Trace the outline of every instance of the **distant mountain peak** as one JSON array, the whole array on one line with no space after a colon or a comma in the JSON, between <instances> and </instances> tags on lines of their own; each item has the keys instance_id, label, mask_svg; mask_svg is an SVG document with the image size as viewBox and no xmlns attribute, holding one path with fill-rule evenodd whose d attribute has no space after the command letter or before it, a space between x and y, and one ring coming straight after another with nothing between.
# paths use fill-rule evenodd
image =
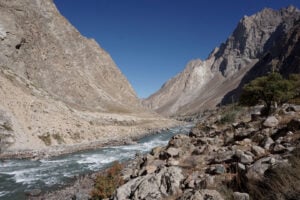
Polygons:
<instances>
[{"instance_id":1,"label":"distant mountain peak","mask_svg":"<svg viewBox=\"0 0 300 200\"><path fill-rule=\"evenodd\" d=\"M250 69L272 48L279 38L286 34L294 25L295 20L299 20L300 14L299 9L293 6L277 10L266 8L257 13L250 16L244 16L238 23L236 28L226 41L212 51L206 60L202 61L194 60L188 63L184 71L172 79L164 87L144 101L144 104L149 106L157 111L166 115L182 114L191 113L209 107L213 107L220 103L224 95L238 86L241 80L246 73Z\"/></svg>"}]
</instances>

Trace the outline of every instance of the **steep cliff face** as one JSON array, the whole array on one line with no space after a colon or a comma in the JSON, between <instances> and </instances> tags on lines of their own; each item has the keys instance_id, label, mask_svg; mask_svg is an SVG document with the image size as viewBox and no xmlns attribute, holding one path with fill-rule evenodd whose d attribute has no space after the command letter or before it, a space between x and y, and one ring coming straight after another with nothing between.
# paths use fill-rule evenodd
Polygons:
<instances>
[{"instance_id":1,"label":"steep cliff face","mask_svg":"<svg viewBox=\"0 0 300 200\"><path fill-rule=\"evenodd\" d=\"M55 98L73 106L83 109L102 111L129 110L136 109L139 105L134 91L126 79L114 63L109 54L104 51L94 40L85 38L63 17L59 13L51 0L26 0L22 1L12 0L7 1L1 1L0 5L1 19L0 18L1 41L0 64L2 68L7 68L14 72L18 76L30 80L35 86L44 90Z\"/></svg>"},{"instance_id":2,"label":"steep cliff face","mask_svg":"<svg viewBox=\"0 0 300 200\"><path fill-rule=\"evenodd\" d=\"M83 37L57 10L52 0L1 0L0 5L0 128L0 148L1 152L24 150L41 149L53 146L80 144L87 146L92 142L104 143L113 140L132 137L143 133L150 128L163 126L162 124L167 122L142 107L133 89L112 60L109 54L102 49L94 40Z\"/></svg>"},{"instance_id":3,"label":"steep cliff face","mask_svg":"<svg viewBox=\"0 0 300 200\"><path fill-rule=\"evenodd\" d=\"M282 9L278 11L270 9L265 9L260 12L249 17L246 16L241 19L236 28L226 42L214 50L205 61L194 64L192 71L189 63L184 71L169 81L157 92L144 101L143 104L165 115L174 115L189 114L215 106L224 101L223 97L228 93L236 88L240 83L245 74L278 43L278 39L288 34L293 27L296 20L299 19L300 11L291 5L290 7ZM238 94L230 95L230 99L233 100L239 95ZM227 97L226 101L230 100Z\"/></svg>"}]
</instances>

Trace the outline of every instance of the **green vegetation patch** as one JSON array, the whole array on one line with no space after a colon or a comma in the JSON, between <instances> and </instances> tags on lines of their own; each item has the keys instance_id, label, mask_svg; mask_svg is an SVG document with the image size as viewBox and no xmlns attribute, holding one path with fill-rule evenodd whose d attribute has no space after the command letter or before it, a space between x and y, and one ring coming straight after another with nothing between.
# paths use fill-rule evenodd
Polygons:
<instances>
[{"instance_id":1,"label":"green vegetation patch","mask_svg":"<svg viewBox=\"0 0 300 200\"><path fill-rule=\"evenodd\" d=\"M51 139L51 137L49 133L46 133L46 134L38 136L40 140L41 139L45 144L45 145L50 146L52 142Z\"/></svg>"},{"instance_id":2,"label":"green vegetation patch","mask_svg":"<svg viewBox=\"0 0 300 200\"><path fill-rule=\"evenodd\" d=\"M53 139L55 139L56 140L58 144L66 143L65 142L63 138L60 134L54 134L52 135Z\"/></svg>"}]
</instances>

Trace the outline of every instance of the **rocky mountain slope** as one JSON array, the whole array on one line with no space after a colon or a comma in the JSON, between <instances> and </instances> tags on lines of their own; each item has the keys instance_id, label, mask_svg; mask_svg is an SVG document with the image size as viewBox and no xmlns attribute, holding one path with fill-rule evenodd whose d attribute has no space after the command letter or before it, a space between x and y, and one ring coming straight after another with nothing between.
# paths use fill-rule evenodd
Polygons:
<instances>
[{"instance_id":1,"label":"rocky mountain slope","mask_svg":"<svg viewBox=\"0 0 300 200\"><path fill-rule=\"evenodd\" d=\"M292 6L279 10L265 9L258 13L251 16L245 16L240 21L230 37L218 48L214 49L205 61L197 60L189 62L183 72L182 72L167 82L160 90L142 102L143 104L156 111L165 115L185 115L209 108L215 107L216 105L237 99L239 93L236 87L241 88L243 84L259 74L266 73L265 61L276 63L276 66L287 73L296 72L295 68L297 65L293 62L298 62L299 52L297 50L299 47L299 29L297 29L300 12L297 8ZM280 62L276 62L275 57L279 58ZM246 73L249 78L245 78ZM290 63L294 63L291 67Z\"/></svg>"},{"instance_id":2,"label":"rocky mountain slope","mask_svg":"<svg viewBox=\"0 0 300 200\"><path fill-rule=\"evenodd\" d=\"M41 149L52 146L65 146L77 144L87 146L92 142L98 142L103 143L144 133L150 129L170 125L171 122L163 119L143 108L130 84L117 67L108 53L103 50L94 40L83 37L57 10L52 0L2 0L0 4L0 104L0 126L1 152L20 151L36 149Z\"/></svg>"},{"instance_id":3,"label":"rocky mountain slope","mask_svg":"<svg viewBox=\"0 0 300 200\"><path fill-rule=\"evenodd\" d=\"M298 199L300 192L299 183L300 179L298 175L300 168L300 120L300 106L285 105L277 110L275 115L264 118L257 115L257 108L242 109L237 107L211 112L207 112L194 128L190 131L189 135L180 134L173 137L167 146L154 148L150 154L138 157L127 166L123 171L124 184L118 188L114 195L113 200L141 199L154 200L162 199L183 200L195 199L199 200L206 199L216 200L231 199L237 200L262 199ZM223 117L234 112L237 118L229 120L222 120Z\"/></svg>"}]
</instances>

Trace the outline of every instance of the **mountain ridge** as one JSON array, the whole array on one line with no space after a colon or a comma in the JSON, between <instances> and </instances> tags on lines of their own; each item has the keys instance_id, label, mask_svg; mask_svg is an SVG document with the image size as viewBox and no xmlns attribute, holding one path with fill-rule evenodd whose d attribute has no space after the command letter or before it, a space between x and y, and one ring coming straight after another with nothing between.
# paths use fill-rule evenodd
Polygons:
<instances>
[{"instance_id":1,"label":"mountain ridge","mask_svg":"<svg viewBox=\"0 0 300 200\"><path fill-rule=\"evenodd\" d=\"M2 0L0 4L0 84L0 156L11 155L19 157L29 157L51 151L59 153L74 151L118 142L123 143L142 136L152 131L156 131L165 127L174 126L176 122L161 117L155 113L143 107L131 85L116 65L109 54L97 44L95 40L84 37L60 14L52 0Z\"/></svg>"},{"instance_id":2,"label":"mountain ridge","mask_svg":"<svg viewBox=\"0 0 300 200\"><path fill-rule=\"evenodd\" d=\"M299 9L293 6L289 6L280 10L275 10L267 8L251 16L244 16L239 22L236 28L226 41L212 51L206 60L193 67L198 69L203 72L201 76L197 75L193 70L189 70L190 63L187 64L186 68L172 79L159 90L148 98L143 101L143 105L149 107L157 112L167 116L191 114L208 108L212 108L221 103L224 96L238 86L243 77L263 56L276 42L276 38L283 34L286 34L292 27L295 20L299 19L300 13ZM189 82L193 87L182 88L179 83ZM187 77L197 77L195 82ZM171 96L169 91L176 95Z\"/></svg>"}]
</instances>

